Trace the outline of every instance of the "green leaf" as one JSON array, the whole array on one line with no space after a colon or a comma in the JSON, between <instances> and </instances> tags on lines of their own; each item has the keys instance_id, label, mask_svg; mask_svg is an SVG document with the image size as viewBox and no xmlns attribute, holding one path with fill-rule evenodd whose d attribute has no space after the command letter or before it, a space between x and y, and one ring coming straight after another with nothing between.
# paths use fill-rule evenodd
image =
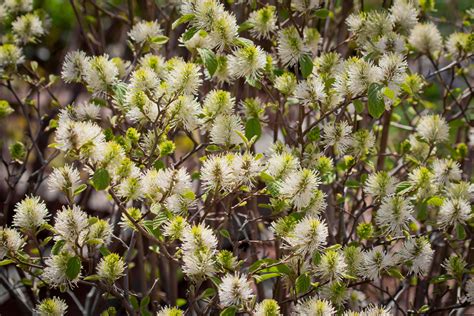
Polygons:
<instances>
[{"instance_id":1,"label":"green leaf","mask_svg":"<svg viewBox=\"0 0 474 316\"><path fill-rule=\"evenodd\" d=\"M191 27L182 35L183 41L187 41L191 39L199 30L199 29L195 27Z\"/></svg>"},{"instance_id":2,"label":"green leaf","mask_svg":"<svg viewBox=\"0 0 474 316\"><path fill-rule=\"evenodd\" d=\"M282 274L289 275L291 272L290 268L285 264L279 264L274 266L260 270L261 273L277 273L277 272Z\"/></svg>"},{"instance_id":3,"label":"green leaf","mask_svg":"<svg viewBox=\"0 0 474 316\"><path fill-rule=\"evenodd\" d=\"M270 273L264 273L260 275L254 275L254 277L257 283L260 283L266 280L277 277L279 277L283 274L277 272L274 272Z\"/></svg>"},{"instance_id":4,"label":"green leaf","mask_svg":"<svg viewBox=\"0 0 474 316\"><path fill-rule=\"evenodd\" d=\"M172 29L174 29L180 25L188 22L195 18L195 15L193 14L186 14L182 16L179 19L175 20L172 24Z\"/></svg>"},{"instance_id":5,"label":"green leaf","mask_svg":"<svg viewBox=\"0 0 474 316\"><path fill-rule=\"evenodd\" d=\"M340 244L335 244L331 246L326 248L325 251L326 252L331 250L334 251L338 250L342 248L342 245Z\"/></svg>"},{"instance_id":6,"label":"green leaf","mask_svg":"<svg viewBox=\"0 0 474 316\"><path fill-rule=\"evenodd\" d=\"M152 43L162 45L168 42L169 38L168 37L163 35L159 35L159 36L154 37L149 40L152 42Z\"/></svg>"},{"instance_id":7,"label":"green leaf","mask_svg":"<svg viewBox=\"0 0 474 316\"><path fill-rule=\"evenodd\" d=\"M231 237L229 231L225 229L222 229L219 231L222 236L230 240L231 240Z\"/></svg>"},{"instance_id":8,"label":"green leaf","mask_svg":"<svg viewBox=\"0 0 474 316\"><path fill-rule=\"evenodd\" d=\"M65 243L65 240L57 240L53 247L51 251L53 255L58 255Z\"/></svg>"},{"instance_id":9,"label":"green leaf","mask_svg":"<svg viewBox=\"0 0 474 316\"><path fill-rule=\"evenodd\" d=\"M96 281L100 280L100 276L96 274L92 274L94 275L90 275L84 278L85 281Z\"/></svg>"},{"instance_id":10,"label":"green leaf","mask_svg":"<svg viewBox=\"0 0 474 316\"><path fill-rule=\"evenodd\" d=\"M360 187L360 183L355 179L350 179L346 181L346 185L347 187L356 189Z\"/></svg>"},{"instance_id":11,"label":"green leaf","mask_svg":"<svg viewBox=\"0 0 474 316\"><path fill-rule=\"evenodd\" d=\"M424 305L417 310L417 314L423 314L429 311L430 309L429 305Z\"/></svg>"},{"instance_id":12,"label":"green leaf","mask_svg":"<svg viewBox=\"0 0 474 316\"><path fill-rule=\"evenodd\" d=\"M242 47L247 47L253 45L254 45L253 41L249 39L241 37L237 37L233 42L233 44Z\"/></svg>"},{"instance_id":13,"label":"green leaf","mask_svg":"<svg viewBox=\"0 0 474 316\"><path fill-rule=\"evenodd\" d=\"M202 298L207 298L215 295L216 294L216 290L213 288L206 288L208 289L204 290L200 296Z\"/></svg>"},{"instance_id":14,"label":"green leaf","mask_svg":"<svg viewBox=\"0 0 474 316\"><path fill-rule=\"evenodd\" d=\"M148 312L148 310L147 308L150 301L150 297L148 296L146 296L141 300L140 305L140 310L142 314L146 314L144 313Z\"/></svg>"},{"instance_id":15,"label":"green leaf","mask_svg":"<svg viewBox=\"0 0 474 316\"><path fill-rule=\"evenodd\" d=\"M312 59L309 55L305 54L304 56L303 54L299 61L300 69L301 72L304 78L306 78L312 73L313 67L313 63Z\"/></svg>"},{"instance_id":16,"label":"green leaf","mask_svg":"<svg viewBox=\"0 0 474 316\"><path fill-rule=\"evenodd\" d=\"M466 232L463 225L461 224L457 224L456 227L456 236L458 240L464 240L466 237Z\"/></svg>"},{"instance_id":17,"label":"green leaf","mask_svg":"<svg viewBox=\"0 0 474 316\"><path fill-rule=\"evenodd\" d=\"M215 54L211 50L204 48L198 48L198 52L204 64L210 75L210 76L214 76L213 75L217 69L218 65L218 63Z\"/></svg>"},{"instance_id":18,"label":"green leaf","mask_svg":"<svg viewBox=\"0 0 474 316\"><path fill-rule=\"evenodd\" d=\"M196 197L195 193L191 190L187 190L181 194L182 197L189 200L195 200L196 198Z\"/></svg>"},{"instance_id":19,"label":"green leaf","mask_svg":"<svg viewBox=\"0 0 474 316\"><path fill-rule=\"evenodd\" d=\"M393 268L388 269L388 271L387 271L389 275L393 277L401 280L405 278L404 277L401 273L399 269L395 267L391 267Z\"/></svg>"},{"instance_id":20,"label":"green leaf","mask_svg":"<svg viewBox=\"0 0 474 316\"><path fill-rule=\"evenodd\" d=\"M69 259L67 263L66 276L67 276L69 280L73 280L79 275L81 268L81 261L79 257L75 256L70 258Z\"/></svg>"},{"instance_id":21,"label":"green leaf","mask_svg":"<svg viewBox=\"0 0 474 316\"><path fill-rule=\"evenodd\" d=\"M312 259L313 265L318 266L321 261L321 254L319 252L315 252L313 255Z\"/></svg>"},{"instance_id":22,"label":"green leaf","mask_svg":"<svg viewBox=\"0 0 474 316\"><path fill-rule=\"evenodd\" d=\"M359 113L359 114L363 112L364 108L364 106L363 102L358 99L357 99L353 101L354 106L357 113Z\"/></svg>"},{"instance_id":23,"label":"green leaf","mask_svg":"<svg viewBox=\"0 0 474 316\"><path fill-rule=\"evenodd\" d=\"M93 186L97 191L104 190L109 186L110 182L110 176L108 172L105 168L101 168L96 170L92 178L92 184Z\"/></svg>"},{"instance_id":24,"label":"green leaf","mask_svg":"<svg viewBox=\"0 0 474 316\"><path fill-rule=\"evenodd\" d=\"M133 308L135 309L133 310L139 310L139 304L137 298L135 296L131 296L129 297L130 303L131 303Z\"/></svg>"},{"instance_id":25,"label":"green leaf","mask_svg":"<svg viewBox=\"0 0 474 316\"><path fill-rule=\"evenodd\" d=\"M111 253L108 249L107 247L103 246L99 248L99 252L104 256L106 256L110 254Z\"/></svg>"},{"instance_id":26,"label":"green leaf","mask_svg":"<svg viewBox=\"0 0 474 316\"><path fill-rule=\"evenodd\" d=\"M265 172L261 172L260 175L261 180L266 183L269 183L274 181L275 180L272 176Z\"/></svg>"},{"instance_id":27,"label":"green leaf","mask_svg":"<svg viewBox=\"0 0 474 316\"><path fill-rule=\"evenodd\" d=\"M8 265L14 262L14 261L10 259L7 259L0 261L0 267L3 266Z\"/></svg>"},{"instance_id":28,"label":"green leaf","mask_svg":"<svg viewBox=\"0 0 474 316\"><path fill-rule=\"evenodd\" d=\"M309 288L310 290L311 282L310 278L306 273L301 275L296 279L295 286L296 290L298 294L302 294L308 292Z\"/></svg>"},{"instance_id":29,"label":"green leaf","mask_svg":"<svg viewBox=\"0 0 474 316\"><path fill-rule=\"evenodd\" d=\"M246 135L247 139L252 139L255 135L257 138L257 139L261 137L262 131L260 121L259 122L258 118L251 118L246 122L245 129L245 137Z\"/></svg>"},{"instance_id":30,"label":"green leaf","mask_svg":"<svg viewBox=\"0 0 474 316\"><path fill-rule=\"evenodd\" d=\"M384 87L382 90L384 95L388 98L392 100L394 100L396 96L394 91L387 87Z\"/></svg>"},{"instance_id":31,"label":"green leaf","mask_svg":"<svg viewBox=\"0 0 474 316\"><path fill-rule=\"evenodd\" d=\"M421 202L423 203L418 203L417 208L416 206L417 211L416 218L420 221L425 221L428 217L428 210L427 203Z\"/></svg>"},{"instance_id":32,"label":"green leaf","mask_svg":"<svg viewBox=\"0 0 474 316\"><path fill-rule=\"evenodd\" d=\"M187 304L187 300L183 298L177 298L176 302L176 306L179 307L181 307Z\"/></svg>"},{"instance_id":33,"label":"green leaf","mask_svg":"<svg viewBox=\"0 0 474 316\"><path fill-rule=\"evenodd\" d=\"M430 283L435 284L437 284L445 282L451 279L452 279L452 277L446 274L442 274L442 275L437 276L431 279L430 282Z\"/></svg>"},{"instance_id":34,"label":"green leaf","mask_svg":"<svg viewBox=\"0 0 474 316\"><path fill-rule=\"evenodd\" d=\"M266 258L265 259L261 259L254 262L249 268L249 272L252 273L253 273L259 269L263 266L264 267L271 264L278 262L276 259Z\"/></svg>"},{"instance_id":35,"label":"green leaf","mask_svg":"<svg viewBox=\"0 0 474 316\"><path fill-rule=\"evenodd\" d=\"M154 221L152 220L144 220L143 223L143 225L147 232L159 239L160 237L161 239L161 234L160 229L157 228Z\"/></svg>"},{"instance_id":36,"label":"green leaf","mask_svg":"<svg viewBox=\"0 0 474 316\"><path fill-rule=\"evenodd\" d=\"M317 17L323 19L327 18L330 12L330 11L324 8L322 8L317 10L316 10L314 14Z\"/></svg>"},{"instance_id":37,"label":"green leaf","mask_svg":"<svg viewBox=\"0 0 474 316\"><path fill-rule=\"evenodd\" d=\"M87 188L87 185L86 184L82 184L80 185L75 189L73 193L75 197L76 196L78 195L82 192Z\"/></svg>"},{"instance_id":38,"label":"green leaf","mask_svg":"<svg viewBox=\"0 0 474 316\"><path fill-rule=\"evenodd\" d=\"M382 86L378 84L374 83L371 83L368 89L368 110L370 115L375 118L380 118L384 111L385 111L385 107L383 98L380 92L381 92Z\"/></svg>"},{"instance_id":39,"label":"green leaf","mask_svg":"<svg viewBox=\"0 0 474 316\"><path fill-rule=\"evenodd\" d=\"M209 144L206 148L206 151L212 152L219 151L221 149L218 145L212 144L210 146Z\"/></svg>"},{"instance_id":40,"label":"green leaf","mask_svg":"<svg viewBox=\"0 0 474 316\"><path fill-rule=\"evenodd\" d=\"M243 22L243 23L239 25L238 30L239 33L250 29L253 28L253 24L248 21L247 21Z\"/></svg>"},{"instance_id":41,"label":"green leaf","mask_svg":"<svg viewBox=\"0 0 474 316\"><path fill-rule=\"evenodd\" d=\"M406 181L403 181L399 183L396 188L396 193L401 194L402 194L406 193L412 189L412 184L410 182Z\"/></svg>"},{"instance_id":42,"label":"green leaf","mask_svg":"<svg viewBox=\"0 0 474 316\"><path fill-rule=\"evenodd\" d=\"M47 245L53 238L52 236L49 236L47 237L41 242L40 247L43 247Z\"/></svg>"},{"instance_id":43,"label":"green leaf","mask_svg":"<svg viewBox=\"0 0 474 316\"><path fill-rule=\"evenodd\" d=\"M237 310L238 309L234 306L232 306L225 308L220 314L220 316L234 316L236 314Z\"/></svg>"},{"instance_id":44,"label":"green leaf","mask_svg":"<svg viewBox=\"0 0 474 316\"><path fill-rule=\"evenodd\" d=\"M247 76L244 78L246 79L246 83L255 88L260 89L261 89L261 84L259 79L255 77Z\"/></svg>"},{"instance_id":45,"label":"green leaf","mask_svg":"<svg viewBox=\"0 0 474 316\"><path fill-rule=\"evenodd\" d=\"M444 199L442 197L438 196L432 196L427 202L428 205L433 206L439 207L443 205L444 201Z\"/></svg>"},{"instance_id":46,"label":"green leaf","mask_svg":"<svg viewBox=\"0 0 474 316\"><path fill-rule=\"evenodd\" d=\"M210 277L211 280L216 287L217 287L223 282L217 277Z\"/></svg>"},{"instance_id":47,"label":"green leaf","mask_svg":"<svg viewBox=\"0 0 474 316\"><path fill-rule=\"evenodd\" d=\"M319 140L320 138L320 128L318 126L314 126L307 134L307 136L308 140L314 142Z\"/></svg>"}]
</instances>

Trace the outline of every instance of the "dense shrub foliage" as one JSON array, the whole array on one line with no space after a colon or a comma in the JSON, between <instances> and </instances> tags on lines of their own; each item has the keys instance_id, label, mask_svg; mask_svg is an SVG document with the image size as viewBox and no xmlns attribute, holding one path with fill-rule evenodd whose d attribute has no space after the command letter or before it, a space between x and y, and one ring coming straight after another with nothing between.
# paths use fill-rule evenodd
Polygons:
<instances>
[{"instance_id":1,"label":"dense shrub foliage","mask_svg":"<svg viewBox=\"0 0 474 316\"><path fill-rule=\"evenodd\" d=\"M57 20L30 0L3 0L0 5L1 40L0 57L3 225L0 229L1 285L15 302L13 308L26 314L69 315L397 315L468 312L474 302L473 187L473 67L474 39L471 26L474 10L456 11L456 19L448 24L430 0L358 1L311 0L243 1L194 0L178 1L73 1L61 4L73 12L78 27L56 73L43 66L49 31Z\"/></svg>"}]
</instances>

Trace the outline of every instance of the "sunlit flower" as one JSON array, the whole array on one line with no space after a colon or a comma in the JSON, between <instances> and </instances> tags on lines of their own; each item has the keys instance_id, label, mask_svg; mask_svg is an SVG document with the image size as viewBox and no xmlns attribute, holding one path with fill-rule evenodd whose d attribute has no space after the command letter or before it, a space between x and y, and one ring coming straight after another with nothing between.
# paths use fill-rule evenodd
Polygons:
<instances>
[{"instance_id":1,"label":"sunlit flower","mask_svg":"<svg viewBox=\"0 0 474 316\"><path fill-rule=\"evenodd\" d=\"M423 275L427 273L431 267L431 263L433 256L434 251L433 251L429 242L426 238L411 238L406 241L403 245L402 249L397 253L397 258L402 262L406 263L409 268L409 271L415 274L419 275Z\"/></svg>"},{"instance_id":2,"label":"sunlit flower","mask_svg":"<svg viewBox=\"0 0 474 316\"><path fill-rule=\"evenodd\" d=\"M237 78L244 77L254 80L260 77L262 69L265 65L266 61L266 57L264 51L258 46L249 45L234 51L233 55L229 57L228 62L229 68L231 75Z\"/></svg>"},{"instance_id":3,"label":"sunlit flower","mask_svg":"<svg viewBox=\"0 0 474 316\"><path fill-rule=\"evenodd\" d=\"M471 216L471 208L468 201L460 199L448 199L444 201L444 202L439 211L438 216L438 223L441 228L447 228L453 225L460 224L464 224Z\"/></svg>"},{"instance_id":4,"label":"sunlit flower","mask_svg":"<svg viewBox=\"0 0 474 316\"><path fill-rule=\"evenodd\" d=\"M254 11L250 13L248 21L252 27L250 30L251 35L257 39L266 38L270 38L271 33L275 31L277 26L276 27L277 18L275 12L275 6L268 6L268 5L258 10Z\"/></svg>"},{"instance_id":5,"label":"sunlit flower","mask_svg":"<svg viewBox=\"0 0 474 316\"><path fill-rule=\"evenodd\" d=\"M288 153L283 153L279 154L274 154L268 159L267 166L267 173L273 177L277 179L282 179L291 174L298 168L299 164L299 160L294 156Z\"/></svg>"},{"instance_id":6,"label":"sunlit flower","mask_svg":"<svg viewBox=\"0 0 474 316\"><path fill-rule=\"evenodd\" d=\"M305 254L307 253L312 254L316 251L320 250L326 244L326 240L328 236L328 228L325 222L313 217L306 217L299 222L298 222L289 236L284 238L288 245L294 249L298 252Z\"/></svg>"},{"instance_id":7,"label":"sunlit flower","mask_svg":"<svg viewBox=\"0 0 474 316\"><path fill-rule=\"evenodd\" d=\"M211 47L216 47L220 51L227 47L231 46L234 42L238 34L238 28L235 16L227 12L222 12L213 22L209 34L209 38Z\"/></svg>"},{"instance_id":8,"label":"sunlit flower","mask_svg":"<svg viewBox=\"0 0 474 316\"><path fill-rule=\"evenodd\" d=\"M376 247L371 249L364 253L362 266L361 267L360 276L369 278L374 281L380 278L383 273L395 263L393 256L390 254L385 252L381 246Z\"/></svg>"},{"instance_id":9,"label":"sunlit flower","mask_svg":"<svg viewBox=\"0 0 474 316\"><path fill-rule=\"evenodd\" d=\"M332 250L328 250L323 254L319 263L315 268L317 275L320 276L323 280L327 280L331 282L336 281L340 281L346 275L347 271L347 265L345 262L343 254L340 252Z\"/></svg>"},{"instance_id":10,"label":"sunlit flower","mask_svg":"<svg viewBox=\"0 0 474 316\"><path fill-rule=\"evenodd\" d=\"M423 24L421 23L414 26L409 37L408 41L415 49L421 53L431 55L437 51L441 50L442 46L442 39L441 35L439 31L435 25L431 23L427 23Z\"/></svg>"},{"instance_id":11,"label":"sunlit flower","mask_svg":"<svg viewBox=\"0 0 474 316\"><path fill-rule=\"evenodd\" d=\"M231 274L227 274L222 278L222 282L219 286L218 290L219 296L220 301L223 306L238 306L252 299L254 295L246 276L237 274L233 275Z\"/></svg>"},{"instance_id":12,"label":"sunlit flower","mask_svg":"<svg viewBox=\"0 0 474 316\"><path fill-rule=\"evenodd\" d=\"M390 17L392 21L396 27L400 28L400 30L406 34L417 24L419 11L415 3L411 0L395 0L394 3L390 9L390 13L391 13Z\"/></svg>"},{"instance_id":13,"label":"sunlit flower","mask_svg":"<svg viewBox=\"0 0 474 316\"><path fill-rule=\"evenodd\" d=\"M197 90L202 82L200 69L199 66L193 63L186 63L181 61L177 63L169 73L167 78L169 86L172 92L180 94L196 94Z\"/></svg>"},{"instance_id":14,"label":"sunlit flower","mask_svg":"<svg viewBox=\"0 0 474 316\"><path fill-rule=\"evenodd\" d=\"M184 228L182 239L183 243L182 248L185 252L189 252L191 254L197 251L210 250L215 250L217 246L217 239L214 234L212 230L208 228L201 224L196 226L188 227Z\"/></svg>"},{"instance_id":15,"label":"sunlit flower","mask_svg":"<svg viewBox=\"0 0 474 316\"><path fill-rule=\"evenodd\" d=\"M132 41L138 44L143 44L147 42L153 42L158 36L162 35L162 31L157 21L140 21L134 25L132 29L128 33L128 35Z\"/></svg>"},{"instance_id":16,"label":"sunlit flower","mask_svg":"<svg viewBox=\"0 0 474 316\"><path fill-rule=\"evenodd\" d=\"M69 261L74 255L67 252L63 252L57 255L53 255L46 260L46 266L43 272L42 276L49 285L53 287L67 287L71 288L75 286L79 280L81 275L80 271L73 279L69 278L68 274L69 264L68 266Z\"/></svg>"},{"instance_id":17,"label":"sunlit flower","mask_svg":"<svg viewBox=\"0 0 474 316\"><path fill-rule=\"evenodd\" d=\"M13 255L22 249L25 243L21 235L17 230L9 228L0 227L0 260L2 260L5 256L9 254Z\"/></svg>"},{"instance_id":18,"label":"sunlit flower","mask_svg":"<svg viewBox=\"0 0 474 316\"><path fill-rule=\"evenodd\" d=\"M38 197L31 196L24 199L15 206L15 213L13 218L13 222L14 226L24 229L24 230L33 231L38 228L45 223L48 216L49 216L48 211L44 202Z\"/></svg>"},{"instance_id":19,"label":"sunlit flower","mask_svg":"<svg viewBox=\"0 0 474 316\"><path fill-rule=\"evenodd\" d=\"M297 82L296 78L294 74L290 72L286 72L279 76L275 79L275 80L274 84L276 89L285 95L292 95L295 90L297 86Z\"/></svg>"},{"instance_id":20,"label":"sunlit flower","mask_svg":"<svg viewBox=\"0 0 474 316\"><path fill-rule=\"evenodd\" d=\"M12 28L16 38L18 42L23 43L36 42L37 38L38 38L45 34L45 31L43 27L43 24L39 17L35 14L26 14L18 17L12 24Z\"/></svg>"},{"instance_id":21,"label":"sunlit flower","mask_svg":"<svg viewBox=\"0 0 474 316\"><path fill-rule=\"evenodd\" d=\"M86 229L89 225L88 221L88 217L86 213L78 206L74 205L73 207L64 207L56 214L54 228L57 233L54 240L64 240L68 242L71 246L77 245L82 246L87 233Z\"/></svg>"},{"instance_id":22,"label":"sunlit flower","mask_svg":"<svg viewBox=\"0 0 474 316\"><path fill-rule=\"evenodd\" d=\"M78 170L74 167L67 164L63 166L53 169L48 178L48 186L49 190L63 192L72 197L75 191L79 186L80 182L80 175Z\"/></svg>"},{"instance_id":23,"label":"sunlit flower","mask_svg":"<svg viewBox=\"0 0 474 316\"><path fill-rule=\"evenodd\" d=\"M8 10L14 13L24 12L28 12L32 10L33 8L33 0L5 0L4 3Z\"/></svg>"},{"instance_id":24,"label":"sunlit flower","mask_svg":"<svg viewBox=\"0 0 474 316\"><path fill-rule=\"evenodd\" d=\"M175 307L163 307L157 312L156 316L182 316L184 315L183 311Z\"/></svg>"},{"instance_id":25,"label":"sunlit flower","mask_svg":"<svg viewBox=\"0 0 474 316\"><path fill-rule=\"evenodd\" d=\"M393 234L398 235L404 230L408 228L409 221L414 219L412 215L413 211L413 207L408 200L404 197L396 195L384 198L380 207L376 214L375 218L376 224L385 229L388 234Z\"/></svg>"},{"instance_id":26,"label":"sunlit flower","mask_svg":"<svg viewBox=\"0 0 474 316\"><path fill-rule=\"evenodd\" d=\"M213 124L210 132L210 136L213 143L221 145L237 145L243 142L242 138L240 137L238 133L243 134L244 129L243 128L240 117L234 114L229 115L219 115L215 120Z\"/></svg>"},{"instance_id":27,"label":"sunlit flower","mask_svg":"<svg viewBox=\"0 0 474 316\"><path fill-rule=\"evenodd\" d=\"M368 194L372 195L373 198L378 199L382 199L386 196L390 195L394 193L396 188L397 179L391 176L385 171L382 171L370 174L365 184L365 190Z\"/></svg>"},{"instance_id":28,"label":"sunlit flower","mask_svg":"<svg viewBox=\"0 0 474 316\"><path fill-rule=\"evenodd\" d=\"M290 175L281 182L279 191L282 196L289 199L294 204L297 209L300 209L308 206L315 191L320 183L320 180L316 172L308 169L303 169L294 174Z\"/></svg>"},{"instance_id":29,"label":"sunlit flower","mask_svg":"<svg viewBox=\"0 0 474 316\"><path fill-rule=\"evenodd\" d=\"M112 253L107 255L101 259L97 266L97 274L101 279L110 284L112 284L124 274L125 265L123 260L118 254Z\"/></svg>"},{"instance_id":30,"label":"sunlit flower","mask_svg":"<svg viewBox=\"0 0 474 316\"><path fill-rule=\"evenodd\" d=\"M279 316L281 315L280 311L280 307L276 301L272 299L265 299L259 303L255 306L254 315L257 316Z\"/></svg>"},{"instance_id":31,"label":"sunlit flower","mask_svg":"<svg viewBox=\"0 0 474 316\"><path fill-rule=\"evenodd\" d=\"M216 271L215 266L214 251L209 250L205 249L206 250L197 251L193 253L185 253L183 257L183 273L190 278L194 280L202 280L202 279L213 275Z\"/></svg>"},{"instance_id":32,"label":"sunlit flower","mask_svg":"<svg viewBox=\"0 0 474 316\"><path fill-rule=\"evenodd\" d=\"M296 315L303 316L312 316L316 315L325 316L331 316L336 314L336 310L330 302L326 300L322 299L318 299L317 296L309 299L302 301L297 304L295 308Z\"/></svg>"},{"instance_id":33,"label":"sunlit flower","mask_svg":"<svg viewBox=\"0 0 474 316\"><path fill-rule=\"evenodd\" d=\"M305 45L302 39L298 33L295 27L288 27L280 31L278 37L278 55L283 65L290 67L296 64L299 60L301 56L308 53L309 49Z\"/></svg>"},{"instance_id":34,"label":"sunlit flower","mask_svg":"<svg viewBox=\"0 0 474 316\"><path fill-rule=\"evenodd\" d=\"M306 105L315 105L324 100L326 97L325 87L323 82L319 76L314 75L310 75L307 79L299 83L296 87L294 92L294 96L301 104Z\"/></svg>"},{"instance_id":35,"label":"sunlit flower","mask_svg":"<svg viewBox=\"0 0 474 316\"><path fill-rule=\"evenodd\" d=\"M85 64L84 75L84 79L89 87L96 93L100 93L108 91L116 82L118 78L119 72L117 67L114 62L110 59L108 55L101 56L95 56L90 59L88 63Z\"/></svg>"},{"instance_id":36,"label":"sunlit flower","mask_svg":"<svg viewBox=\"0 0 474 316\"><path fill-rule=\"evenodd\" d=\"M19 64L21 64L25 61L25 57L24 56L21 48L12 44L2 44L4 45L0 45L0 67L15 66Z\"/></svg>"},{"instance_id":37,"label":"sunlit flower","mask_svg":"<svg viewBox=\"0 0 474 316\"><path fill-rule=\"evenodd\" d=\"M81 51L73 51L67 53L63 66L61 74L63 80L68 83L75 82L81 82L84 78L86 71L89 66L90 58L86 56L85 52Z\"/></svg>"},{"instance_id":38,"label":"sunlit flower","mask_svg":"<svg viewBox=\"0 0 474 316\"><path fill-rule=\"evenodd\" d=\"M449 159L436 159L433 163L433 168L434 178L437 183L441 185L444 185L451 181L457 181L461 180L462 171L461 171L459 163L453 160Z\"/></svg>"},{"instance_id":39,"label":"sunlit flower","mask_svg":"<svg viewBox=\"0 0 474 316\"><path fill-rule=\"evenodd\" d=\"M61 316L65 315L68 307L65 301L61 299L56 297L51 297L53 298L47 298L39 302L40 303L36 306L35 311L41 316Z\"/></svg>"},{"instance_id":40,"label":"sunlit flower","mask_svg":"<svg viewBox=\"0 0 474 316\"><path fill-rule=\"evenodd\" d=\"M335 154L338 156L342 156L348 149L352 142L350 135L352 131L351 126L345 121L334 123L328 123L325 125L323 127L322 133L323 143L326 149L332 146Z\"/></svg>"}]
</instances>

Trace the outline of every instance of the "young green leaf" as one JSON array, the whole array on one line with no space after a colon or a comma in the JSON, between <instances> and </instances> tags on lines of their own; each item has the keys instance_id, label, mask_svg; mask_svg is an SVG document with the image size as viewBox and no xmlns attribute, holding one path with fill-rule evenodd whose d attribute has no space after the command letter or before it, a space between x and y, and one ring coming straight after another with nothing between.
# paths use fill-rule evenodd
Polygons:
<instances>
[{"instance_id":1,"label":"young green leaf","mask_svg":"<svg viewBox=\"0 0 474 316\"><path fill-rule=\"evenodd\" d=\"M252 137L257 136L257 139L260 138L262 131L260 123L261 122L257 119L259 118L251 118L246 122L245 129L245 137L246 135L247 139L251 139Z\"/></svg>"},{"instance_id":2,"label":"young green leaf","mask_svg":"<svg viewBox=\"0 0 474 316\"><path fill-rule=\"evenodd\" d=\"M217 69L218 65L218 63L215 54L209 49L204 48L200 48L199 47L198 52L206 68L211 76L213 76L213 75Z\"/></svg>"},{"instance_id":3,"label":"young green leaf","mask_svg":"<svg viewBox=\"0 0 474 316\"><path fill-rule=\"evenodd\" d=\"M382 94L381 93L382 86L378 84L374 83L370 84L370 85L368 89L368 110L370 115L375 118L379 119L385 110L385 106Z\"/></svg>"},{"instance_id":4,"label":"young green leaf","mask_svg":"<svg viewBox=\"0 0 474 316\"><path fill-rule=\"evenodd\" d=\"M322 19L326 19L329 15L330 11L324 8L322 8L317 10L316 10L314 14L317 17Z\"/></svg>"},{"instance_id":5,"label":"young green leaf","mask_svg":"<svg viewBox=\"0 0 474 316\"><path fill-rule=\"evenodd\" d=\"M311 282L310 278L306 273L301 275L296 279L295 287L298 294L302 294L308 292L309 288L310 290Z\"/></svg>"},{"instance_id":6,"label":"young green leaf","mask_svg":"<svg viewBox=\"0 0 474 316\"><path fill-rule=\"evenodd\" d=\"M180 25L188 22L195 18L195 15L193 14L186 14L175 20L172 24L172 29L174 29Z\"/></svg>"},{"instance_id":7,"label":"young green leaf","mask_svg":"<svg viewBox=\"0 0 474 316\"><path fill-rule=\"evenodd\" d=\"M301 73L304 78L306 78L312 73L313 67L313 63L312 59L309 55L305 54L306 55L301 56L300 61L299 59L300 69Z\"/></svg>"},{"instance_id":8,"label":"young green leaf","mask_svg":"<svg viewBox=\"0 0 474 316\"><path fill-rule=\"evenodd\" d=\"M101 168L96 170L92 178L92 184L93 186L97 191L104 190L109 186L110 182L110 176L108 172L105 168Z\"/></svg>"},{"instance_id":9,"label":"young green leaf","mask_svg":"<svg viewBox=\"0 0 474 316\"><path fill-rule=\"evenodd\" d=\"M70 258L69 259L67 263L66 276L67 276L69 280L73 280L79 275L81 268L81 261L79 257L75 256Z\"/></svg>"}]
</instances>

